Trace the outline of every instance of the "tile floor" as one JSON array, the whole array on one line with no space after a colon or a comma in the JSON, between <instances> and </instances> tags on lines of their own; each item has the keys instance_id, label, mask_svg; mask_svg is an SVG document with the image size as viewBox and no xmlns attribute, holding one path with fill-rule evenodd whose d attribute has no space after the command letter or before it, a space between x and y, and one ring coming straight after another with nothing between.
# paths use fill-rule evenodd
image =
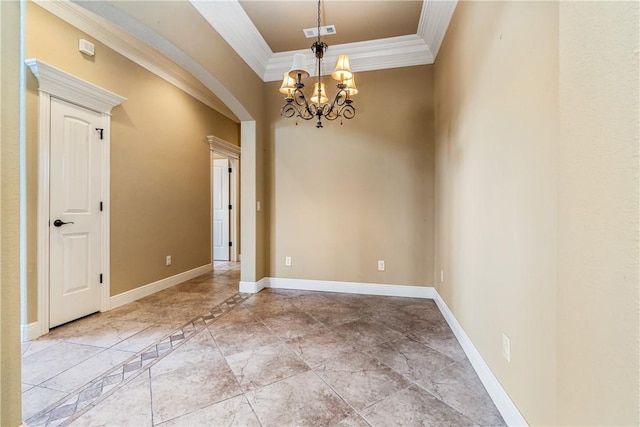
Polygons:
<instances>
[{"instance_id":1,"label":"tile floor","mask_svg":"<svg viewBox=\"0 0 640 427\"><path fill-rule=\"evenodd\" d=\"M309 426L332 425L356 426L505 425L502 419L438 309L432 300L299 291L265 290L256 295L238 294L239 263L217 263L213 272L109 312L93 315L53 330L47 336L23 344L23 416L27 426L53 425L178 426Z\"/></svg>"}]
</instances>

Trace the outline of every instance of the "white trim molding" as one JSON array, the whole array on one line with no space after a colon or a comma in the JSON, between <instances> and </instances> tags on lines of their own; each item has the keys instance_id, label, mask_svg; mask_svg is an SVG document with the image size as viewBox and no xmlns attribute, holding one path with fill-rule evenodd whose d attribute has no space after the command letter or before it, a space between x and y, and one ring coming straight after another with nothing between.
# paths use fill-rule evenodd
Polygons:
<instances>
[{"instance_id":1,"label":"white trim molding","mask_svg":"<svg viewBox=\"0 0 640 427\"><path fill-rule=\"evenodd\" d=\"M190 0L191 4L242 58L258 76L264 77L267 64L273 53L238 1L234 0L222 1L206 1Z\"/></svg>"},{"instance_id":2,"label":"white trim molding","mask_svg":"<svg viewBox=\"0 0 640 427\"><path fill-rule=\"evenodd\" d=\"M25 62L33 74L37 78L39 85L39 91L45 92L50 95L61 99L101 113L110 114L111 109L127 100L126 98L99 87L84 80L78 78L57 68L37 59L27 59Z\"/></svg>"},{"instance_id":3,"label":"white trim molding","mask_svg":"<svg viewBox=\"0 0 640 427\"><path fill-rule=\"evenodd\" d=\"M241 147L240 147L222 139L215 136L206 136L210 146L210 150L226 157L237 159L241 158L240 157L241 151Z\"/></svg>"},{"instance_id":4,"label":"white trim molding","mask_svg":"<svg viewBox=\"0 0 640 427\"><path fill-rule=\"evenodd\" d=\"M234 121L238 122L236 115L217 97L193 75L148 44L135 37L101 17L68 0L34 0L34 3L55 16L75 27L154 74Z\"/></svg>"},{"instance_id":5,"label":"white trim molding","mask_svg":"<svg viewBox=\"0 0 640 427\"><path fill-rule=\"evenodd\" d=\"M332 45L330 52L324 56L327 63L333 63L338 56L331 52L338 52L350 55L353 71L366 71L429 64L434 62L457 4L457 0L424 0L416 33L403 36L336 45ZM285 71L288 71L294 54L301 53L308 56L307 61L313 62L315 58L309 49L296 51L273 52L237 0L206 2L195 0L190 0L194 7L225 40L263 81L279 81Z\"/></svg>"},{"instance_id":6,"label":"white trim molding","mask_svg":"<svg viewBox=\"0 0 640 427\"><path fill-rule=\"evenodd\" d=\"M417 31L417 35L421 37L429 47L431 53L434 61L439 51L457 4L457 0L425 0L422 9Z\"/></svg>"},{"instance_id":7,"label":"white trim molding","mask_svg":"<svg viewBox=\"0 0 640 427\"><path fill-rule=\"evenodd\" d=\"M267 280L265 277L257 282L239 281L239 293L257 293L266 288Z\"/></svg>"},{"instance_id":8,"label":"white trim molding","mask_svg":"<svg viewBox=\"0 0 640 427\"><path fill-rule=\"evenodd\" d=\"M339 54L349 54L353 72L368 71L434 63L434 57L424 39L416 35L406 35L391 38L336 45L332 45L330 50L324 56L324 61L329 64L335 63ZM290 69L294 54L304 54L307 58L307 63L315 63L314 53L307 49L302 50L275 53L269 60L263 77L264 81L274 81L281 80L284 72ZM328 74L332 73L333 68L323 70Z\"/></svg>"},{"instance_id":9,"label":"white trim molding","mask_svg":"<svg viewBox=\"0 0 640 427\"><path fill-rule=\"evenodd\" d=\"M247 119L233 108L212 88L218 84L205 78L184 60L179 60L162 49L158 49L157 40L151 40L149 31L138 34L140 24L127 21L115 8L92 2L84 3L80 6L68 0L34 0L36 4L75 27L226 116L235 121ZM337 45L333 45L325 59L329 64L338 57L331 52L349 53L354 71L366 71L429 64L434 62L457 4L457 0L424 0L416 33L403 36ZM288 71L294 54L303 53L309 56L308 61L316 60L308 49L299 51L273 52L237 0L209 1L190 0L191 4L264 82L280 80L284 71Z\"/></svg>"},{"instance_id":10,"label":"white trim molding","mask_svg":"<svg viewBox=\"0 0 640 427\"><path fill-rule=\"evenodd\" d=\"M85 108L101 113L101 126L104 130L101 158L102 181L100 198L107 207L101 215L101 269L103 273L103 280L101 296L101 311L107 310L110 290L110 184L109 180L110 160L110 128L111 110L127 99L74 76L37 59L30 59L25 62L38 81L39 89L38 144L39 163L38 168L37 244L37 261L38 269L37 290L38 324L40 328L38 336L49 333L49 232L50 210L49 202L50 192L50 141L51 97L59 98Z\"/></svg>"},{"instance_id":11,"label":"white trim molding","mask_svg":"<svg viewBox=\"0 0 640 427\"><path fill-rule=\"evenodd\" d=\"M201 275L206 274L212 271L212 264L207 264L151 283L150 283L122 293L109 298L109 309L113 309L166 289Z\"/></svg>"},{"instance_id":12,"label":"white trim molding","mask_svg":"<svg viewBox=\"0 0 640 427\"><path fill-rule=\"evenodd\" d=\"M41 335L41 327L40 322L36 321L28 324L21 324L21 341L24 342L36 339Z\"/></svg>"},{"instance_id":13,"label":"white trim molding","mask_svg":"<svg viewBox=\"0 0 640 427\"><path fill-rule=\"evenodd\" d=\"M508 426L528 426L527 422L491 370L471 340L455 317L437 291L434 290L434 299L438 307L463 349L473 367L497 408Z\"/></svg>"},{"instance_id":14,"label":"white trim molding","mask_svg":"<svg viewBox=\"0 0 640 427\"><path fill-rule=\"evenodd\" d=\"M264 287L279 289L288 289L357 294L406 297L434 299L434 287L402 285L364 283L354 282L331 281L287 278L271 278L263 278L264 283Z\"/></svg>"}]
</instances>

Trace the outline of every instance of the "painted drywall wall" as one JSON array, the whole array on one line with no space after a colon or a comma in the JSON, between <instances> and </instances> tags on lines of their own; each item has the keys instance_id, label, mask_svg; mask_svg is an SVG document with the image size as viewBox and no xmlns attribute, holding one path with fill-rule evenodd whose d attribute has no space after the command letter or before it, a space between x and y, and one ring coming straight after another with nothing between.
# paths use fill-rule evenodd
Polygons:
<instances>
[{"instance_id":1,"label":"painted drywall wall","mask_svg":"<svg viewBox=\"0 0 640 427\"><path fill-rule=\"evenodd\" d=\"M558 23L557 2L460 2L456 10L435 64L436 182L436 253L437 289L491 369L528 422L533 425L556 425L556 295L557 273L557 67ZM501 354L503 332L511 339L511 359L510 364ZM444 271L444 283L439 281L440 269Z\"/></svg>"},{"instance_id":2,"label":"painted drywall wall","mask_svg":"<svg viewBox=\"0 0 640 427\"><path fill-rule=\"evenodd\" d=\"M3 57L0 66L0 252L0 426L21 426L21 382L20 337L19 327L20 321L20 167L20 82L21 62L20 41L21 29L21 3L14 1L0 2L0 51Z\"/></svg>"},{"instance_id":3,"label":"painted drywall wall","mask_svg":"<svg viewBox=\"0 0 640 427\"><path fill-rule=\"evenodd\" d=\"M212 135L239 145L239 124L233 122L161 79L28 1L26 19L26 56L37 58L127 98L126 103L112 110L111 134L111 294L115 295L158 280L210 263L210 155L206 135ZM37 82L29 73L27 83L27 130L29 185L29 322L34 321L36 314L35 213L37 202ZM78 38L86 38L96 44L96 56L88 59L77 51ZM172 266L165 266L165 255L172 255Z\"/></svg>"},{"instance_id":4,"label":"painted drywall wall","mask_svg":"<svg viewBox=\"0 0 640 427\"><path fill-rule=\"evenodd\" d=\"M267 125L265 118L264 86L263 82L196 10L190 2L164 1L150 1L145 2L131 1L114 2L107 4L96 2L87 2L82 5L101 13L107 14L123 12L136 21L135 28L141 27L145 35L153 33L164 39L161 48L171 44L170 52L175 47L191 58L198 58L199 64L218 80L225 90L232 94L234 105L239 105L244 114L237 113L238 117L243 120L242 141L242 190L241 197L243 206L250 207L242 210L242 248L243 262L241 268L241 280L254 282L264 277L266 271L265 254L268 242L265 238L265 209L269 202L264 195L263 166ZM260 212L253 208L257 201L261 201L263 208Z\"/></svg>"},{"instance_id":5,"label":"painted drywall wall","mask_svg":"<svg viewBox=\"0 0 640 427\"><path fill-rule=\"evenodd\" d=\"M639 425L639 397L639 195L638 174L639 118L638 2L561 2L557 3L461 2L457 9L435 66L436 125L436 270L444 270L445 281L437 288L522 414L531 425ZM511 363L501 357L501 333L511 337Z\"/></svg>"},{"instance_id":6,"label":"painted drywall wall","mask_svg":"<svg viewBox=\"0 0 640 427\"><path fill-rule=\"evenodd\" d=\"M639 123L640 115L639 2L559 2L559 77L560 135L558 151L559 169L559 221L558 332L557 336L558 358L558 425L640 425L640 387L639 218Z\"/></svg>"},{"instance_id":7,"label":"painted drywall wall","mask_svg":"<svg viewBox=\"0 0 640 427\"><path fill-rule=\"evenodd\" d=\"M429 65L410 68L358 73L357 80L360 92L354 97L357 113L353 120L326 122L323 129L315 129L315 121L285 119L278 114L285 98L278 92L279 82L267 84L271 128L267 162L270 204L270 275L274 277L425 286L433 283L433 100L432 69ZM385 260L386 271L377 271L377 260ZM292 256L292 266L285 266L286 256Z\"/></svg>"}]
</instances>

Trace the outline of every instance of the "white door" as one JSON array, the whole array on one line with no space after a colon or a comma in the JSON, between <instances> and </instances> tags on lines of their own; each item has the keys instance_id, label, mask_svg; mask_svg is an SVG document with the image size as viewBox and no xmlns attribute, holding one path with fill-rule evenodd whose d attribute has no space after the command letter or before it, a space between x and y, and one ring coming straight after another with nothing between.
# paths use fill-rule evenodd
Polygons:
<instances>
[{"instance_id":1,"label":"white door","mask_svg":"<svg viewBox=\"0 0 640 427\"><path fill-rule=\"evenodd\" d=\"M101 302L101 252L100 201L101 183L101 141L99 129L102 123L100 114L51 97L50 160L50 257L49 261L50 281L50 328L100 310Z\"/></svg>"},{"instance_id":2,"label":"white door","mask_svg":"<svg viewBox=\"0 0 640 427\"><path fill-rule=\"evenodd\" d=\"M228 159L215 159L213 169L213 183L214 187L213 196L213 244L214 260L221 261L229 261L229 168L229 164Z\"/></svg>"}]
</instances>

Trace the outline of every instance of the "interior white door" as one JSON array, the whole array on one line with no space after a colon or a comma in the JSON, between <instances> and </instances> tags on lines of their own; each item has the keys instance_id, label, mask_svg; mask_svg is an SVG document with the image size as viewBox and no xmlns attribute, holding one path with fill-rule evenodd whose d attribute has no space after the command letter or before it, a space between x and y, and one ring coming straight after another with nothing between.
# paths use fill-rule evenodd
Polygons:
<instances>
[{"instance_id":1,"label":"interior white door","mask_svg":"<svg viewBox=\"0 0 640 427\"><path fill-rule=\"evenodd\" d=\"M100 137L101 115L97 113L51 97L50 158L50 255L49 262L50 310L50 328L100 310L101 302L101 241L100 212L101 177L101 142Z\"/></svg>"},{"instance_id":2,"label":"interior white door","mask_svg":"<svg viewBox=\"0 0 640 427\"><path fill-rule=\"evenodd\" d=\"M223 261L228 261L230 252L229 247L229 166L228 159L214 159L213 172L213 183L214 187L213 196L213 244L214 260Z\"/></svg>"}]
</instances>

